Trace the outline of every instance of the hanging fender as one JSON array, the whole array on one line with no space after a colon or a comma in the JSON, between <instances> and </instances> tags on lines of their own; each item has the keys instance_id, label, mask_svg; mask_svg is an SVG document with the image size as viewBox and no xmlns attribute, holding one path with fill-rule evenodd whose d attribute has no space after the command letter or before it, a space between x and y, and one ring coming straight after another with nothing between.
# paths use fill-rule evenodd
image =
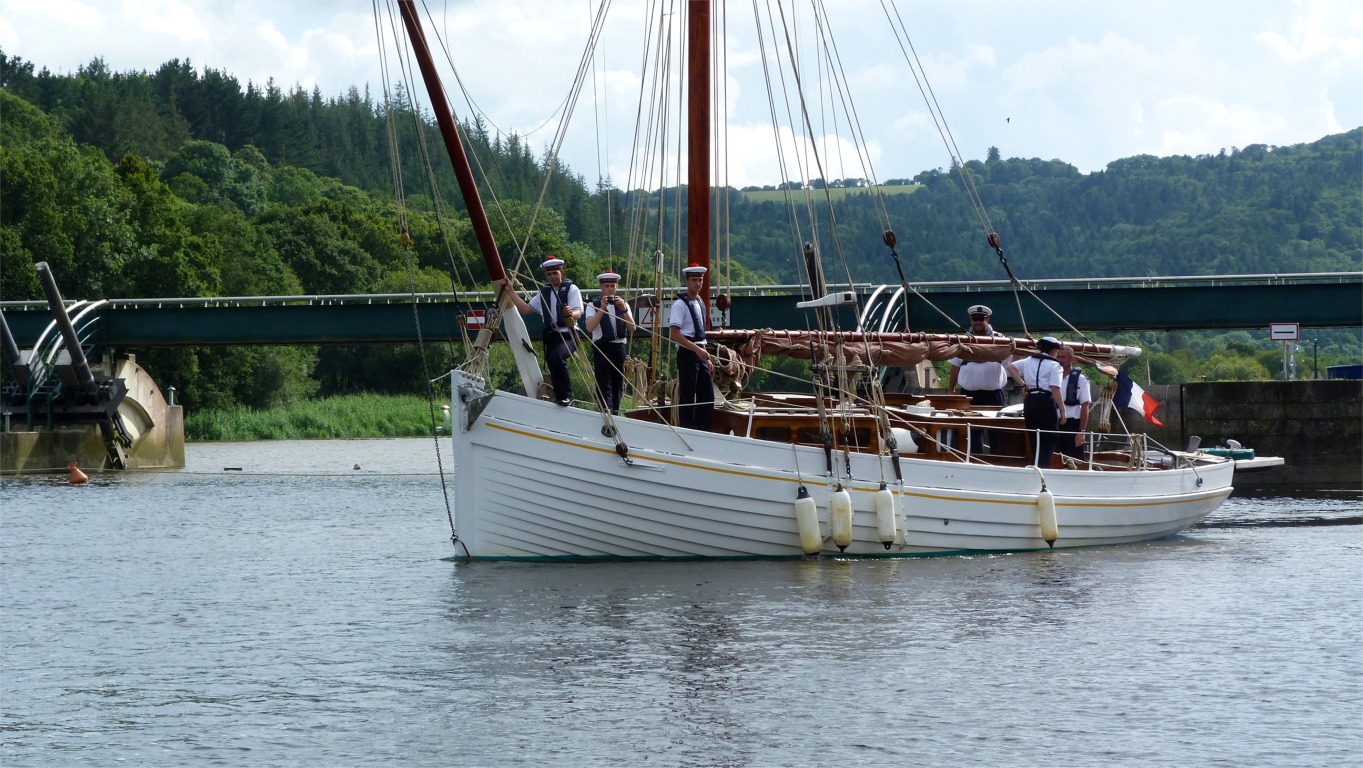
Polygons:
<instances>
[{"instance_id":1,"label":"hanging fender","mask_svg":"<svg viewBox=\"0 0 1363 768\"><path fill-rule=\"evenodd\" d=\"M897 525L896 502L894 495L888 488L886 483L882 482L874 495L874 504L876 516L878 539L887 551L897 539Z\"/></svg>"},{"instance_id":2,"label":"hanging fender","mask_svg":"<svg viewBox=\"0 0 1363 768\"><path fill-rule=\"evenodd\" d=\"M809 494L807 489L802 483L799 487L794 507L797 525L802 550L806 556L818 555L822 548L822 538L816 503Z\"/></svg>"},{"instance_id":3,"label":"hanging fender","mask_svg":"<svg viewBox=\"0 0 1363 768\"><path fill-rule=\"evenodd\" d=\"M852 542L852 504L849 492L842 487L839 482L836 490L830 494L829 509L829 523L831 536L834 544L839 548L840 552L845 550Z\"/></svg>"},{"instance_id":4,"label":"hanging fender","mask_svg":"<svg viewBox=\"0 0 1363 768\"><path fill-rule=\"evenodd\" d=\"M1055 500L1053 494L1043 485L1042 489L1039 494L1036 502L1039 526L1043 540L1052 548L1058 537L1058 526Z\"/></svg>"}]
</instances>

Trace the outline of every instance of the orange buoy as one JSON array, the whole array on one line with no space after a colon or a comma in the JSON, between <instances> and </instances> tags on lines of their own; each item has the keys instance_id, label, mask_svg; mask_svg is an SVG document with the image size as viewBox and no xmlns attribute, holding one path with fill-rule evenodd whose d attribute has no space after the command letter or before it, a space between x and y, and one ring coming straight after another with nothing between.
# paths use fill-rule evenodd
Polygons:
<instances>
[{"instance_id":1,"label":"orange buoy","mask_svg":"<svg viewBox=\"0 0 1363 768\"><path fill-rule=\"evenodd\" d=\"M88 481L88 476L77 467L77 462L73 461L68 464L70 471L69 484L74 485L83 484Z\"/></svg>"}]
</instances>

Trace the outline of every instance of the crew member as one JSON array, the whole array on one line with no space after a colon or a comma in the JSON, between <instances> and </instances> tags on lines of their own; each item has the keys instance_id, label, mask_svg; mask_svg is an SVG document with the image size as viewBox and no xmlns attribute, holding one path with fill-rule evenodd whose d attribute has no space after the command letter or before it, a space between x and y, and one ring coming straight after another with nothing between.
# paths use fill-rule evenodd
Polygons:
<instances>
[{"instance_id":1,"label":"crew member","mask_svg":"<svg viewBox=\"0 0 1363 768\"><path fill-rule=\"evenodd\" d=\"M635 328L635 322L627 302L617 294L620 275L609 270L597 276L602 295L587 305L585 324L587 331L591 333L593 346L593 361L597 392L601 407L613 414L618 414L624 386L623 374L629 333Z\"/></svg>"},{"instance_id":2,"label":"crew member","mask_svg":"<svg viewBox=\"0 0 1363 768\"><path fill-rule=\"evenodd\" d=\"M1038 353L1011 364L1011 374L1027 391L1023 409L1025 423L1028 429L1034 431L1036 467L1048 468L1058 442L1057 427L1067 421L1061 390L1063 366L1050 354L1062 346L1054 337L1045 337L1036 343Z\"/></svg>"},{"instance_id":3,"label":"crew member","mask_svg":"<svg viewBox=\"0 0 1363 768\"><path fill-rule=\"evenodd\" d=\"M1057 449L1061 454L1082 460L1084 456L1084 446L1092 401L1090 382L1087 376L1074 365L1075 357L1073 350L1065 345L1055 352L1055 359L1063 365L1062 390L1066 419L1060 427L1060 434Z\"/></svg>"},{"instance_id":4,"label":"crew member","mask_svg":"<svg viewBox=\"0 0 1363 768\"><path fill-rule=\"evenodd\" d=\"M568 359L577 349L576 321L584 313L581 293L577 286L564 277L565 261L552 256L541 264L546 282L527 303L515 290L509 292L513 302L522 314L539 314L543 323L543 347L545 361L549 369L555 400L561 406L570 405L574 397L568 363ZM496 286L505 281L495 281Z\"/></svg>"},{"instance_id":5,"label":"crew member","mask_svg":"<svg viewBox=\"0 0 1363 768\"><path fill-rule=\"evenodd\" d=\"M968 396L972 405L1003 407L1007 403L1004 389L1008 376L1003 362L982 362L966 361L959 357L949 360L950 368L948 386L948 393L956 392L959 384L959 393ZM1003 336L992 328L990 321L992 310L984 305L972 305L968 310L970 321L970 334L976 336ZM987 430L971 429L971 453L982 453L985 449L985 434Z\"/></svg>"},{"instance_id":6,"label":"crew member","mask_svg":"<svg viewBox=\"0 0 1363 768\"><path fill-rule=\"evenodd\" d=\"M705 308L700 295L707 269L703 266L692 264L683 270L686 288L685 293L679 293L670 311L670 340L677 346L678 396L679 426L709 431L712 427L713 397L712 369L706 343L705 326Z\"/></svg>"}]
</instances>

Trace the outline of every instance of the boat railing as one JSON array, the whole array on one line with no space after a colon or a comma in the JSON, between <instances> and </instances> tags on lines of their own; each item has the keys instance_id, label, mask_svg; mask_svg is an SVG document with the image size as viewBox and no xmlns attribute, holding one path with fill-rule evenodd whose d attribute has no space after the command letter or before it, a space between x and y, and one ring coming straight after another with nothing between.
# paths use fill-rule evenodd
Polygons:
<instances>
[{"instance_id":1,"label":"boat railing","mask_svg":"<svg viewBox=\"0 0 1363 768\"><path fill-rule=\"evenodd\" d=\"M1118 464L1124 464L1126 469L1138 471L1175 468L1182 463L1177 452L1170 450L1144 433L1111 433L1088 431L1080 433L1057 430L1050 432L1061 439L1073 439L1076 434L1084 434L1083 460L1077 462L1070 458L1063 459L1070 467L1091 469L1118 468ZM1015 427L989 426L968 422L958 426L962 429L947 429L926 438L936 443L940 452L956 454L967 462L989 462L1007 456L992 452L975 452L973 436L975 429L989 433L1011 433L1026 436L1028 445L1032 453L1030 459L1033 465L1039 461L1039 435L1042 430Z\"/></svg>"},{"instance_id":2,"label":"boat railing","mask_svg":"<svg viewBox=\"0 0 1363 768\"><path fill-rule=\"evenodd\" d=\"M971 418L960 413L925 409L918 411L894 410L889 421L892 426L911 430L917 449L910 455L971 463L1011 465L1036 465L1038 458L1038 431L1015 425L992 424L990 419ZM754 439L814 445L818 443L809 394L783 397L758 396L726 401L726 407L715 412L729 414L728 433ZM1067 457L1061 459L1065 466L1076 469L1137 471L1167 469L1190 464L1185 454L1168 449L1144 433L1114 433L1086 431L1081 460ZM871 417L872 408L827 400L828 411L860 421ZM863 424L855 431L867 434L852 442L853 446L884 448L874 437L875 429ZM989 443L987 450L975 450L977 430L986 433L979 443ZM1075 438L1076 432L1056 430L1052 433L1062 440Z\"/></svg>"}]
</instances>

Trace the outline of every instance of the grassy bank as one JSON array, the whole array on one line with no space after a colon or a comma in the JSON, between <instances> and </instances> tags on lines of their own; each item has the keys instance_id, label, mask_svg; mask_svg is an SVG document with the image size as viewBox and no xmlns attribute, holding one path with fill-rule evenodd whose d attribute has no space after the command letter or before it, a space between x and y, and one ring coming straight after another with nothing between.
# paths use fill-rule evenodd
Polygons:
<instances>
[{"instance_id":1,"label":"grassy bank","mask_svg":"<svg viewBox=\"0 0 1363 768\"><path fill-rule=\"evenodd\" d=\"M256 411L244 407L222 410L189 411L185 418L185 438L190 441L228 441L284 439L409 437L426 436L432 433L432 413L427 400L418 396L364 394L305 401L285 407ZM443 418L440 408L444 401L435 403L436 420Z\"/></svg>"}]
</instances>

